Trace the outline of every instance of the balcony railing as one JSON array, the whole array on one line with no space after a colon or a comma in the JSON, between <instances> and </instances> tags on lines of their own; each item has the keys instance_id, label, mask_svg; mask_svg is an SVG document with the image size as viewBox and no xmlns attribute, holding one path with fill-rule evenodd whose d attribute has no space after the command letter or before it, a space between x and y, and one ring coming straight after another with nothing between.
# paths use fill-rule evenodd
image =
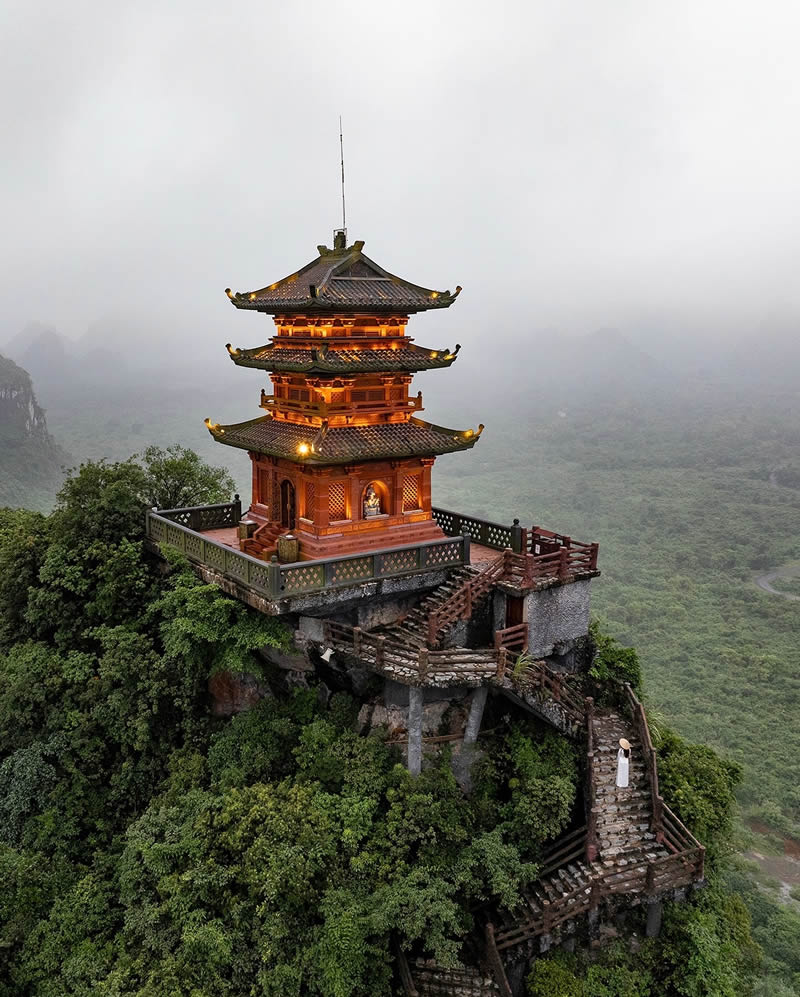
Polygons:
<instances>
[{"instance_id":1,"label":"balcony railing","mask_svg":"<svg viewBox=\"0 0 800 997\"><path fill-rule=\"evenodd\" d=\"M353 414L360 415L388 412L414 412L423 410L422 395L397 400L383 398L359 401L337 402L309 401L281 397L261 391L260 407L272 411L289 411L326 418L338 415L344 416Z\"/></svg>"},{"instance_id":2,"label":"balcony railing","mask_svg":"<svg viewBox=\"0 0 800 997\"><path fill-rule=\"evenodd\" d=\"M476 544L498 550L511 550L506 572L507 580L525 589L538 583L557 579L563 581L569 578L597 571L598 544L578 542L572 538L537 527L529 529L521 526L518 519L510 526L463 515L448 510L433 508L433 517L445 534L451 536L468 534Z\"/></svg>"},{"instance_id":3,"label":"balcony railing","mask_svg":"<svg viewBox=\"0 0 800 997\"><path fill-rule=\"evenodd\" d=\"M433 517L445 534L445 539L346 556L285 564L264 561L208 537L207 531L237 527L243 513L238 494L231 503L147 512L146 536L156 544L167 543L182 551L190 561L207 566L271 599L275 599L368 581L470 564L470 540L483 546L506 552L502 581L521 588L531 588L541 582L550 584L596 572L598 545L581 543L568 537L537 528L529 530L520 526L518 520L509 526L434 508Z\"/></svg>"},{"instance_id":4,"label":"balcony railing","mask_svg":"<svg viewBox=\"0 0 800 997\"><path fill-rule=\"evenodd\" d=\"M207 537L201 531L237 525L241 514L241 504L236 501L223 505L147 512L146 535L155 544L167 544L181 551L191 562L208 567L272 600L343 586L469 564L469 537L448 538L342 557L282 564L275 560L266 562Z\"/></svg>"},{"instance_id":5,"label":"balcony railing","mask_svg":"<svg viewBox=\"0 0 800 997\"><path fill-rule=\"evenodd\" d=\"M468 533L474 543L498 550L510 549L516 553L523 553L526 531L519 525L519 521L515 520L513 525L508 526L439 508L432 508L433 518L447 536L460 536Z\"/></svg>"}]
</instances>

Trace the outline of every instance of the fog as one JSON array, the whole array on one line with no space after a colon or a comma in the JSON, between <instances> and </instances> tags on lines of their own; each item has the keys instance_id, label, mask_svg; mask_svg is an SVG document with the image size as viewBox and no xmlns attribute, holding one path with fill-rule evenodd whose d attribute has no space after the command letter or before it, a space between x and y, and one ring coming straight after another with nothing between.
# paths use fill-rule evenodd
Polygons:
<instances>
[{"instance_id":1,"label":"fog","mask_svg":"<svg viewBox=\"0 0 800 997\"><path fill-rule=\"evenodd\" d=\"M701 337L734 343L752 335L793 334L800 303L796 264L800 242L800 92L796 45L800 14L795 4L697 0L652 4L623 0L607 3L372 2L52 4L7 0L0 12L3 42L2 254L0 348L31 320L51 325L66 336L116 348L121 341L138 361L172 359L177 348L226 364L221 344L256 345L271 332L263 317L234 313L222 290L261 287L305 264L340 223L338 115L344 116L348 231L385 268L437 289L465 287L456 308L415 320L417 340L434 345L462 342L473 359L486 330L525 349L533 337L581 336L610 325L649 349L678 355Z\"/></svg>"}]
</instances>

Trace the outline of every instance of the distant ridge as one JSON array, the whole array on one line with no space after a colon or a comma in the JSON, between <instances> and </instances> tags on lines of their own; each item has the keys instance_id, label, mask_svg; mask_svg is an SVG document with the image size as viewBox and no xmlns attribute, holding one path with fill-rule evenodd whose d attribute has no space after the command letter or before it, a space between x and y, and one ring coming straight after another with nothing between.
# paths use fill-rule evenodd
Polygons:
<instances>
[{"instance_id":1,"label":"distant ridge","mask_svg":"<svg viewBox=\"0 0 800 997\"><path fill-rule=\"evenodd\" d=\"M0 354L0 506L24 506L29 508L45 510L51 506L63 476L63 466L70 457L55 443L48 430L44 409L38 404L29 373L9 359Z\"/></svg>"}]
</instances>

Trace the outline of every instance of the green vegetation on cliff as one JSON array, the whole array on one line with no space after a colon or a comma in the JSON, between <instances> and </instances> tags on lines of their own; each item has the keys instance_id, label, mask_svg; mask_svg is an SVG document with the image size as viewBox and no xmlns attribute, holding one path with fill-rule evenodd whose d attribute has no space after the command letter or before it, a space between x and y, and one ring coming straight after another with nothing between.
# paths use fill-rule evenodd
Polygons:
<instances>
[{"instance_id":1,"label":"green vegetation on cliff","mask_svg":"<svg viewBox=\"0 0 800 997\"><path fill-rule=\"evenodd\" d=\"M52 516L9 510L0 514L0 863L5 887L0 902L0 994L14 997L212 995L377 996L391 992L392 939L450 962L460 955L476 909L488 900L514 906L522 883L534 876L545 843L568 826L577 802L578 757L567 741L533 723L509 718L485 742L486 753L473 794L465 798L451 775L447 756L414 781L379 732L361 737L353 724L358 705L343 691L324 697L317 688L284 690L257 650L289 642L285 628L202 583L177 559L168 574L143 548L141 515L150 498L147 466L135 461L86 465L68 479ZM667 911L665 936L632 951L609 949L597 963L544 958L531 976L532 994L558 972L581 994L746 995L759 957L744 906L726 891L714 868L726 855L736 769L662 730L663 780L671 804L710 846L714 887ZM234 719L213 718L209 709L207 679L218 671L255 673L277 693ZM636 676L635 658L603 637L597 674ZM207 474L190 460L179 463L187 494L199 494Z\"/></svg>"},{"instance_id":2,"label":"green vegetation on cliff","mask_svg":"<svg viewBox=\"0 0 800 997\"><path fill-rule=\"evenodd\" d=\"M37 509L44 509L50 506L63 476L61 468L68 458L53 440L48 431L44 410L38 404L29 375L11 360L0 355L0 506L25 506Z\"/></svg>"}]
</instances>

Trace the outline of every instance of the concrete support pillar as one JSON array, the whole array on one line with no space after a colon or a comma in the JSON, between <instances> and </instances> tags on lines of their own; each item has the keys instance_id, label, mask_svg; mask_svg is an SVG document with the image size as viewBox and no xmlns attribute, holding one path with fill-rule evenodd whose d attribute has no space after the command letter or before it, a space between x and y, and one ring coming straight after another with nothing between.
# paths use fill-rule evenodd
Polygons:
<instances>
[{"instance_id":1,"label":"concrete support pillar","mask_svg":"<svg viewBox=\"0 0 800 997\"><path fill-rule=\"evenodd\" d=\"M464 734L464 744L473 744L478 740L483 714L488 695L488 686L482 686L474 690L471 700L470 710Z\"/></svg>"},{"instance_id":2,"label":"concrete support pillar","mask_svg":"<svg viewBox=\"0 0 800 997\"><path fill-rule=\"evenodd\" d=\"M646 937L651 938L659 937L661 926L663 909L663 905L661 901L650 901L647 905Z\"/></svg>"},{"instance_id":3,"label":"concrete support pillar","mask_svg":"<svg viewBox=\"0 0 800 997\"><path fill-rule=\"evenodd\" d=\"M423 700L424 696L422 688L411 686L409 690L408 731L408 770L412 776L417 776L421 773L422 750Z\"/></svg>"}]
</instances>

